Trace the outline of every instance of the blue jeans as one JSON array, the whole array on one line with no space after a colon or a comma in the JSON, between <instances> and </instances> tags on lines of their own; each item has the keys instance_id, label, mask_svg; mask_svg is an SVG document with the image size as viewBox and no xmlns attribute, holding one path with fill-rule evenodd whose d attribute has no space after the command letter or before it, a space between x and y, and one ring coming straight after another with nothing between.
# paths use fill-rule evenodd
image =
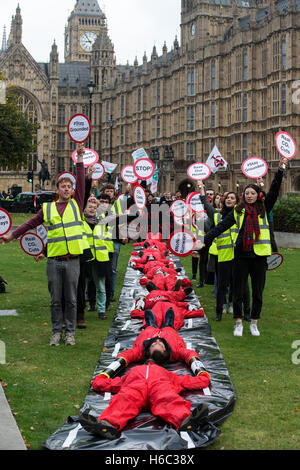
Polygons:
<instances>
[{"instance_id":1,"label":"blue jeans","mask_svg":"<svg viewBox=\"0 0 300 470\"><path fill-rule=\"evenodd\" d=\"M120 252L121 247L121 243L117 241L114 241L113 243L114 247L114 251L112 259L112 287L111 298L113 298L115 290L116 280L117 274L117 270L118 260Z\"/></svg>"},{"instance_id":2,"label":"blue jeans","mask_svg":"<svg viewBox=\"0 0 300 470\"><path fill-rule=\"evenodd\" d=\"M105 277L99 277L97 270L94 264L91 264L90 268L88 271L88 275L87 277L92 279L94 282L96 289L96 295L97 309L98 313L104 313L106 310L106 292Z\"/></svg>"}]
</instances>

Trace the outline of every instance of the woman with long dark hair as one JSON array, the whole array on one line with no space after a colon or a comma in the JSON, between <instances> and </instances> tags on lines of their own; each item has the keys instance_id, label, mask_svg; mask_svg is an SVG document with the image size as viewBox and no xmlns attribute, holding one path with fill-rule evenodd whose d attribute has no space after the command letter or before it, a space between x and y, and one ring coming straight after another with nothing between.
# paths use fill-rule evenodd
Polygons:
<instances>
[{"instance_id":1,"label":"woman with long dark hair","mask_svg":"<svg viewBox=\"0 0 300 470\"><path fill-rule=\"evenodd\" d=\"M283 177L283 171L289 161L283 157L280 161L279 168L275 175L269 191L265 197L258 185L252 184L247 185L245 189L240 203L214 228L204 237L204 243L206 247L210 245L214 239L235 225L237 226L237 232L232 234L232 238L234 249L233 274L233 306L234 318L236 321L234 332L234 336L242 336L243 332L242 315L242 307L244 286L249 274L251 278L252 292L252 302L250 332L254 336L260 336L257 324L261 314L267 266L267 256L271 255L271 246L269 224L267 215L272 209L278 197Z\"/></svg>"},{"instance_id":2,"label":"woman with long dark hair","mask_svg":"<svg viewBox=\"0 0 300 470\"><path fill-rule=\"evenodd\" d=\"M232 282L232 274L234 254L234 250L233 239L237 230L237 226L233 224L233 226L221 234L215 240L215 244L217 252L216 272L217 276L216 313L215 321L221 321L223 312L227 311L226 296L228 291L229 313L233 313L232 300L232 291L233 287ZM215 226L229 214L239 202L239 197L234 191L227 191L222 203L220 212L215 209L207 207L208 203L205 196L202 196L201 199L208 214L212 220L214 225ZM247 320L250 315L250 296L248 283L248 279L246 279L244 287L244 294L243 298L244 310L244 318Z\"/></svg>"}]
</instances>

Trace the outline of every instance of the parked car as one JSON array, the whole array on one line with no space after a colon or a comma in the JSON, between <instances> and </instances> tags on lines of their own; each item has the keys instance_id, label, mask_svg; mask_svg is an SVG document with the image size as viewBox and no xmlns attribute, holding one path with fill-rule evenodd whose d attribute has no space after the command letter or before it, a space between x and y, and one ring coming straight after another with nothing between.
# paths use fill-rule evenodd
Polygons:
<instances>
[{"instance_id":1,"label":"parked car","mask_svg":"<svg viewBox=\"0 0 300 470\"><path fill-rule=\"evenodd\" d=\"M51 202L56 200L56 191L42 191L34 193L30 192L24 192L17 195L14 199L10 199L0 200L0 206L8 212L15 213L34 213L38 212L44 202Z\"/></svg>"}]
</instances>

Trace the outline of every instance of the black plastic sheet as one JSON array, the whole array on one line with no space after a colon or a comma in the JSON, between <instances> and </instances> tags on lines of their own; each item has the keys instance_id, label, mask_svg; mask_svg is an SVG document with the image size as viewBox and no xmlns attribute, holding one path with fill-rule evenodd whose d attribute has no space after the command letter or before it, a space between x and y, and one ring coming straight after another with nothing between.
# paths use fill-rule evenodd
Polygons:
<instances>
[{"instance_id":1,"label":"black plastic sheet","mask_svg":"<svg viewBox=\"0 0 300 470\"><path fill-rule=\"evenodd\" d=\"M220 433L219 425L230 416L233 410L236 398L234 389L223 357L215 339L212 335L210 326L205 315L203 318L194 318L186 320L184 326L177 332L185 341L187 348L196 350L210 375L211 381L209 388L197 391L187 391L180 394L186 399L190 401L192 410L203 401L209 406L209 414L208 423L195 432L178 432L163 421L147 412L141 413L134 419L130 421L118 439L111 441L98 438L87 432L81 427L77 416L68 418L64 425L48 438L43 447L51 450L76 450L137 451L141 450L162 451L167 450L178 451L206 447L210 445L216 440ZM123 288L120 295L118 309L107 336L102 353L94 371L93 378L109 366L117 355L124 350L132 347L137 336L142 330L142 320L130 319L130 313L134 307L135 300L140 296L149 293L140 286L141 273L128 266L125 276ZM107 407L112 396L108 393L96 393L90 388L82 408L90 408L95 416L99 416ZM190 370L185 364L179 363L167 364L167 369L180 375L191 374ZM200 302L193 291L186 300L201 308ZM186 277L179 259L170 255L176 266L182 268L179 277ZM122 371L120 375L125 373L137 364L131 364L128 368Z\"/></svg>"}]
</instances>

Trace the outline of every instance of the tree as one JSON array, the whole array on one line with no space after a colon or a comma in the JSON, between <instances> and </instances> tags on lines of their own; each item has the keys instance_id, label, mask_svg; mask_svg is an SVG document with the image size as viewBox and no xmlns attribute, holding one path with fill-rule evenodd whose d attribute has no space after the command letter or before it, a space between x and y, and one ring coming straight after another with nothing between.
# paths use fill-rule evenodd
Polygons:
<instances>
[{"instance_id":1,"label":"tree","mask_svg":"<svg viewBox=\"0 0 300 470\"><path fill-rule=\"evenodd\" d=\"M18 107L18 94L14 89L10 89L7 93L6 104L0 104L0 167L6 167L9 169L14 170L23 166L27 167L28 155L35 152L37 148L36 139L36 134L40 124L30 122L23 116Z\"/></svg>"}]
</instances>

